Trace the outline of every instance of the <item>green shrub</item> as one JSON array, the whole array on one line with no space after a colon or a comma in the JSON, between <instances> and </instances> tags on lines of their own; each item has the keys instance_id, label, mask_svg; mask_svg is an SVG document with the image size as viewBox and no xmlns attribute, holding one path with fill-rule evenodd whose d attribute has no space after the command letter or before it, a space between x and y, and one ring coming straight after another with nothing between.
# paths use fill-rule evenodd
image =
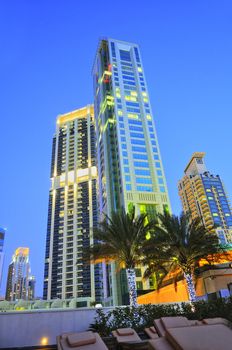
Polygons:
<instances>
[{"instance_id":1,"label":"green shrub","mask_svg":"<svg viewBox=\"0 0 232 350\"><path fill-rule=\"evenodd\" d=\"M97 309L94 321L90 326L90 327L102 336L109 336L112 331L118 328L123 328L130 327L139 332L143 331L145 327L152 326L155 319L167 316L184 316L190 319L195 319L202 320L203 318L222 317L227 319L232 322L232 297L227 299L218 299L214 301L199 301L194 303L194 310L191 304L187 303L177 304L166 304L168 305L160 304L154 305L150 304L142 305L138 307L117 307L113 310L106 312L102 309Z\"/></svg>"}]
</instances>

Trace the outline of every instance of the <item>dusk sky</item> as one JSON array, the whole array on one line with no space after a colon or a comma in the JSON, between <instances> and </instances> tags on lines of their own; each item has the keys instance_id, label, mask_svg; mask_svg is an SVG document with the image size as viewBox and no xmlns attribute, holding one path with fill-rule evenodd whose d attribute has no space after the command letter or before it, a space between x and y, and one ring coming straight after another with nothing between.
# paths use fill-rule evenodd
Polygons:
<instances>
[{"instance_id":1,"label":"dusk sky","mask_svg":"<svg viewBox=\"0 0 232 350\"><path fill-rule=\"evenodd\" d=\"M50 168L52 139L57 115L82 107L93 102L93 92L91 70L99 38L107 37L139 43L162 156L173 213L180 214L181 208L176 182L183 176L183 171L194 151L206 151L206 163L208 170L215 174L219 174L223 180L230 199L232 198L232 47L232 2L220 0L159 0L127 1L33 0L1 0L0 5L0 89L1 111L1 177L0 226L7 228L4 249L5 253L4 272L0 295L5 295L7 269L14 251L18 247L29 246L32 272L37 278L36 296L42 296L42 284L43 278Z\"/></svg>"}]
</instances>

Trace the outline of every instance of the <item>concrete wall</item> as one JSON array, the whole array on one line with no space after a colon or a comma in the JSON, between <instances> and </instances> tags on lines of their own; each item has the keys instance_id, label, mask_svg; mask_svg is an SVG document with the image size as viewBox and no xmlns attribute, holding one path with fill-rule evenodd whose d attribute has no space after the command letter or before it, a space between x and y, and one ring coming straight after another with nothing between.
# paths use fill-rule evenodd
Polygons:
<instances>
[{"instance_id":1,"label":"concrete wall","mask_svg":"<svg viewBox=\"0 0 232 350\"><path fill-rule=\"evenodd\" d=\"M80 309L58 310L30 311L12 312L0 313L0 348L19 347L42 345L51 345L56 344L56 336L65 332L69 332L84 331L88 329L90 324L93 323L94 317L96 313L96 308L80 308ZM104 308L105 311L113 309L111 308Z\"/></svg>"}]
</instances>

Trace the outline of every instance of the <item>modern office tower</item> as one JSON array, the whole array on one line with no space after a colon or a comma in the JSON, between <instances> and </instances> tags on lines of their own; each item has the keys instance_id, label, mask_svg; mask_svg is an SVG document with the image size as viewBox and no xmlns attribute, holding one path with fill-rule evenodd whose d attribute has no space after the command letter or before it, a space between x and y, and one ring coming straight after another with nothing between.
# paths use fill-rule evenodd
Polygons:
<instances>
[{"instance_id":1,"label":"modern office tower","mask_svg":"<svg viewBox=\"0 0 232 350\"><path fill-rule=\"evenodd\" d=\"M101 300L102 279L100 273L99 266L89 265L83 262L83 249L93 243L93 228L97 223L97 204L96 191L97 173L95 151L96 146L93 105L85 107L63 115L60 115L57 120L57 124L56 133L53 139L51 174L51 186L49 198L48 219L46 249L44 283L44 290L43 295L44 299L53 299L57 298L64 299L77 298L78 306L87 306L92 302Z\"/></svg>"},{"instance_id":2,"label":"modern office tower","mask_svg":"<svg viewBox=\"0 0 232 350\"><path fill-rule=\"evenodd\" d=\"M5 235L5 229L1 228L0 229L0 288L1 286L2 276L3 266L4 254L3 250Z\"/></svg>"},{"instance_id":3,"label":"modern office tower","mask_svg":"<svg viewBox=\"0 0 232 350\"><path fill-rule=\"evenodd\" d=\"M94 106L97 138L100 217L103 212L110 216L112 211L124 207L128 212L133 204L137 214L145 212L152 216L170 208L167 188L157 138L142 61L138 45L131 43L110 39L104 39L99 42L93 68L94 94ZM125 302L124 296L127 288L122 281L122 274L118 273L113 264L107 266L109 277L105 286L105 295L111 304L117 305ZM141 276L138 281L141 287L150 288L142 282ZM118 285L122 286L121 291Z\"/></svg>"},{"instance_id":4,"label":"modern office tower","mask_svg":"<svg viewBox=\"0 0 232 350\"><path fill-rule=\"evenodd\" d=\"M187 166L184 171L185 175L179 182L178 187L182 205L184 212L190 212L193 218L197 217L201 217L206 228L211 229L215 226L216 227L216 231L222 243L232 243L232 214L230 205L222 182L219 175L212 175L207 169L204 160L205 153L201 152L195 152L192 156Z\"/></svg>"},{"instance_id":5,"label":"modern office tower","mask_svg":"<svg viewBox=\"0 0 232 350\"><path fill-rule=\"evenodd\" d=\"M29 248L19 247L15 251L8 269L7 285L6 290L6 300L11 301L22 299L25 300L29 300L29 283L30 273L29 252Z\"/></svg>"},{"instance_id":6,"label":"modern office tower","mask_svg":"<svg viewBox=\"0 0 232 350\"><path fill-rule=\"evenodd\" d=\"M36 281L35 276L31 275L30 277L29 275L28 282L28 291L29 289L28 295L28 299L30 300L34 300L35 296L35 287Z\"/></svg>"}]
</instances>

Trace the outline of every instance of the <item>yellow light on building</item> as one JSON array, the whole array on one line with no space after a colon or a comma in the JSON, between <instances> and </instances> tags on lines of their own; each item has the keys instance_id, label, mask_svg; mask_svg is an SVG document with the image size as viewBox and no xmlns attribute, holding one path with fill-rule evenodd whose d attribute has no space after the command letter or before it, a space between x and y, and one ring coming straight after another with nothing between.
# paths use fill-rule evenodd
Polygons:
<instances>
[{"instance_id":1,"label":"yellow light on building","mask_svg":"<svg viewBox=\"0 0 232 350\"><path fill-rule=\"evenodd\" d=\"M131 91L130 95L131 93L131 96L137 96L138 95L136 91Z\"/></svg>"}]
</instances>

